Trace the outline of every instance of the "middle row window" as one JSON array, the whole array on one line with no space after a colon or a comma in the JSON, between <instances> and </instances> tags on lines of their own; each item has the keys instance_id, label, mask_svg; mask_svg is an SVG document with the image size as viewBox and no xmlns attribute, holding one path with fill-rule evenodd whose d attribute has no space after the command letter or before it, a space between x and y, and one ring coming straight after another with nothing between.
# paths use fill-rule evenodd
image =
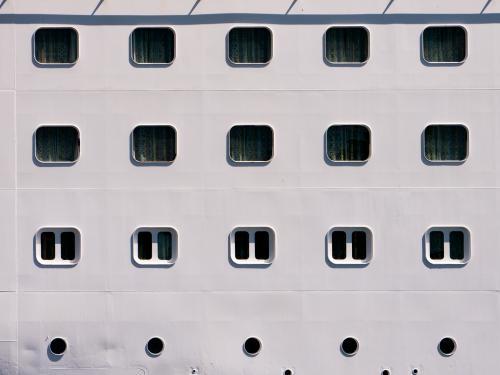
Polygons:
<instances>
[{"instance_id":1,"label":"middle row window","mask_svg":"<svg viewBox=\"0 0 500 375\"><path fill-rule=\"evenodd\" d=\"M230 129L228 137L228 156L234 163L257 162L266 163L272 160L274 152L274 131L269 125L237 125ZM134 129L132 135L132 159L139 164L156 163L170 163L175 160L177 153L177 134L174 127L167 125L141 125ZM325 152L328 159L333 162L364 162L369 159L371 152L371 131L366 125L333 125L326 131L325 146ZM73 163L78 160L80 152L80 135L78 129L73 126L41 126L35 132L35 156L37 161L41 163ZM434 162L464 162L468 155L468 129L462 125L430 125L425 128L423 146L425 159Z\"/></svg>"}]
</instances>

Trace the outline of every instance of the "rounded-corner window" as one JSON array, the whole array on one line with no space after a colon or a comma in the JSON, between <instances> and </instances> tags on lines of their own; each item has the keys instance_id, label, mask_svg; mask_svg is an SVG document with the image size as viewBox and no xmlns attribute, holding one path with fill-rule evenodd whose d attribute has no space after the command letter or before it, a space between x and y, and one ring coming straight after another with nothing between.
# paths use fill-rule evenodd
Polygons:
<instances>
[{"instance_id":1,"label":"rounded-corner window","mask_svg":"<svg viewBox=\"0 0 500 375\"><path fill-rule=\"evenodd\" d=\"M336 163L364 163L368 161L371 155L371 129L366 125L332 125L327 129L326 133L325 150L327 159L331 162Z\"/></svg>"},{"instance_id":2,"label":"rounded-corner window","mask_svg":"<svg viewBox=\"0 0 500 375\"><path fill-rule=\"evenodd\" d=\"M235 27L230 30L227 37L227 58L230 64L237 65L266 65L271 61L273 52L272 32L269 27L261 26L241 26L239 27Z\"/></svg>"},{"instance_id":3,"label":"rounded-corner window","mask_svg":"<svg viewBox=\"0 0 500 375\"><path fill-rule=\"evenodd\" d=\"M81 260L81 236L79 230L73 227L46 227L38 230L35 237L35 254L36 260L39 264L49 266L75 266Z\"/></svg>"},{"instance_id":4,"label":"rounded-corner window","mask_svg":"<svg viewBox=\"0 0 500 375\"><path fill-rule=\"evenodd\" d=\"M35 62L40 65L73 65L77 63L79 52L79 38L77 30L71 27L45 27L35 30L34 39L33 47L34 51L33 56Z\"/></svg>"},{"instance_id":5,"label":"rounded-corner window","mask_svg":"<svg viewBox=\"0 0 500 375\"><path fill-rule=\"evenodd\" d=\"M434 265L462 265L467 264L471 256L471 244L470 233L467 228L459 226L437 226L428 228L425 234L425 257L428 262Z\"/></svg>"},{"instance_id":6,"label":"rounded-corner window","mask_svg":"<svg viewBox=\"0 0 500 375\"><path fill-rule=\"evenodd\" d=\"M269 227L237 227L232 230L229 238L230 244L230 258L233 263L240 265L269 265L274 261L276 249L276 237L273 228Z\"/></svg>"},{"instance_id":7,"label":"rounded-corner window","mask_svg":"<svg viewBox=\"0 0 500 375\"><path fill-rule=\"evenodd\" d=\"M430 26L424 29L422 36L422 56L425 63L432 64L459 64L464 62L467 57L467 31L464 26L441 25L437 26Z\"/></svg>"},{"instance_id":8,"label":"rounded-corner window","mask_svg":"<svg viewBox=\"0 0 500 375\"><path fill-rule=\"evenodd\" d=\"M365 265L369 263L373 256L373 238L371 230L367 227L334 227L327 233L327 255L330 262L335 265Z\"/></svg>"},{"instance_id":9,"label":"rounded-corner window","mask_svg":"<svg viewBox=\"0 0 500 375\"><path fill-rule=\"evenodd\" d=\"M74 164L79 160L80 154L80 131L75 125L42 125L35 130L34 154L36 161L41 164Z\"/></svg>"},{"instance_id":10,"label":"rounded-corner window","mask_svg":"<svg viewBox=\"0 0 500 375\"><path fill-rule=\"evenodd\" d=\"M49 345L49 349L52 354L57 356L61 356L66 352L67 348L67 343L65 339L60 337L57 337L52 339Z\"/></svg>"},{"instance_id":11,"label":"rounded-corner window","mask_svg":"<svg viewBox=\"0 0 500 375\"><path fill-rule=\"evenodd\" d=\"M260 340L256 337L250 337L245 340L243 347L245 353L250 356L255 356L259 354L261 350L262 344Z\"/></svg>"},{"instance_id":12,"label":"rounded-corner window","mask_svg":"<svg viewBox=\"0 0 500 375\"><path fill-rule=\"evenodd\" d=\"M431 163L461 163L466 161L468 157L469 149L468 145L469 141L469 130L465 125L459 124L429 124L424 131L424 156L427 161Z\"/></svg>"},{"instance_id":13,"label":"rounded-corner window","mask_svg":"<svg viewBox=\"0 0 500 375\"><path fill-rule=\"evenodd\" d=\"M175 33L173 29L169 27L140 27L133 30L130 39L130 57L133 63L139 65L168 65L172 64L175 58Z\"/></svg>"},{"instance_id":14,"label":"rounded-corner window","mask_svg":"<svg viewBox=\"0 0 500 375\"><path fill-rule=\"evenodd\" d=\"M171 227L141 227L134 230L132 243L133 260L136 264L144 266L170 266L176 263L178 253L178 238L177 231Z\"/></svg>"},{"instance_id":15,"label":"rounded-corner window","mask_svg":"<svg viewBox=\"0 0 500 375\"><path fill-rule=\"evenodd\" d=\"M165 345L163 339L159 337L153 337L148 340L146 347L147 352L151 355L154 356L158 356L163 352Z\"/></svg>"},{"instance_id":16,"label":"rounded-corner window","mask_svg":"<svg viewBox=\"0 0 500 375\"><path fill-rule=\"evenodd\" d=\"M268 163L273 159L274 153L274 132L272 127L268 125L236 125L230 128L228 139L228 151L230 160L234 163Z\"/></svg>"},{"instance_id":17,"label":"rounded-corner window","mask_svg":"<svg viewBox=\"0 0 500 375\"><path fill-rule=\"evenodd\" d=\"M360 65L364 64L369 60L370 48L370 37L369 30L363 26L335 26L329 28L326 32L324 38L324 56L327 63L334 65Z\"/></svg>"},{"instance_id":18,"label":"rounded-corner window","mask_svg":"<svg viewBox=\"0 0 500 375\"><path fill-rule=\"evenodd\" d=\"M168 164L174 162L177 156L177 130L172 125L137 125L132 132L132 157L135 163L144 164Z\"/></svg>"},{"instance_id":19,"label":"rounded-corner window","mask_svg":"<svg viewBox=\"0 0 500 375\"><path fill-rule=\"evenodd\" d=\"M438 348L440 353L444 356L450 356L454 354L456 350L456 343L454 339L450 337L444 337L440 342Z\"/></svg>"},{"instance_id":20,"label":"rounded-corner window","mask_svg":"<svg viewBox=\"0 0 500 375\"><path fill-rule=\"evenodd\" d=\"M344 355L349 356L353 356L358 353L359 348L359 344L357 339L353 337L347 337L342 341L341 346L341 350Z\"/></svg>"}]
</instances>

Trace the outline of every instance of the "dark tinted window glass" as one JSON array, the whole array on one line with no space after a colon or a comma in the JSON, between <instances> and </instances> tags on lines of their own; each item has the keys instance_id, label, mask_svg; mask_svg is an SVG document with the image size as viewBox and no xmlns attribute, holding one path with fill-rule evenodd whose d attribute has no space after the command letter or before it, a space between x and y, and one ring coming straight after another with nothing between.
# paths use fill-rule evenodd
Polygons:
<instances>
[{"instance_id":1,"label":"dark tinted window glass","mask_svg":"<svg viewBox=\"0 0 500 375\"><path fill-rule=\"evenodd\" d=\"M435 161L458 161L465 160L467 156L467 147L468 137L466 127L459 125L430 125L425 130L425 156L428 160Z\"/></svg>"},{"instance_id":2,"label":"dark tinted window glass","mask_svg":"<svg viewBox=\"0 0 500 375\"><path fill-rule=\"evenodd\" d=\"M327 60L332 63L363 63L368 59L369 47L368 38L368 32L365 28L359 27L335 27L327 30L326 35L326 40L325 51Z\"/></svg>"},{"instance_id":3,"label":"dark tinted window glass","mask_svg":"<svg viewBox=\"0 0 500 375\"><path fill-rule=\"evenodd\" d=\"M459 260L464 259L465 255L464 254L464 233L460 231L454 231L450 232L450 258L452 259Z\"/></svg>"},{"instance_id":4,"label":"dark tinted window glass","mask_svg":"<svg viewBox=\"0 0 500 375\"><path fill-rule=\"evenodd\" d=\"M444 236L443 232L439 231L431 231L430 234L430 258L433 259L439 260L444 258Z\"/></svg>"},{"instance_id":5,"label":"dark tinted window glass","mask_svg":"<svg viewBox=\"0 0 500 375\"><path fill-rule=\"evenodd\" d=\"M269 259L269 233L265 231L257 231L255 234L255 255L256 259L265 260L265 259Z\"/></svg>"},{"instance_id":6,"label":"dark tinted window glass","mask_svg":"<svg viewBox=\"0 0 500 375\"><path fill-rule=\"evenodd\" d=\"M272 39L270 30L266 28L234 28L229 32L228 49L228 56L230 61L234 63L266 63L271 59Z\"/></svg>"},{"instance_id":7,"label":"dark tinted window glass","mask_svg":"<svg viewBox=\"0 0 500 375\"><path fill-rule=\"evenodd\" d=\"M44 126L37 129L36 134L36 157L39 161L46 162L73 162L77 160L79 155L79 136L77 128L66 126Z\"/></svg>"},{"instance_id":8,"label":"dark tinted window glass","mask_svg":"<svg viewBox=\"0 0 500 375\"><path fill-rule=\"evenodd\" d=\"M240 162L249 161L268 161L272 158L273 148L273 133L271 128L267 126L234 126L230 131L230 158L234 161Z\"/></svg>"},{"instance_id":9,"label":"dark tinted window glass","mask_svg":"<svg viewBox=\"0 0 500 375\"><path fill-rule=\"evenodd\" d=\"M163 351L164 347L164 341L157 337L154 337L149 340L147 344L147 350L153 355L158 355Z\"/></svg>"},{"instance_id":10,"label":"dark tinted window glass","mask_svg":"<svg viewBox=\"0 0 500 375\"><path fill-rule=\"evenodd\" d=\"M173 29L165 28L138 28L132 32L132 60L136 63L164 64L173 62L175 51L175 41Z\"/></svg>"},{"instance_id":11,"label":"dark tinted window glass","mask_svg":"<svg viewBox=\"0 0 500 375\"><path fill-rule=\"evenodd\" d=\"M174 128L170 126L138 126L133 130L134 159L140 162L170 162L174 160L176 156L176 133Z\"/></svg>"},{"instance_id":12,"label":"dark tinted window glass","mask_svg":"<svg viewBox=\"0 0 500 375\"><path fill-rule=\"evenodd\" d=\"M67 64L76 62L78 55L78 36L76 31L69 28L56 28L52 29L40 29L35 32L35 58L38 63L49 64Z\"/></svg>"},{"instance_id":13,"label":"dark tinted window glass","mask_svg":"<svg viewBox=\"0 0 500 375\"><path fill-rule=\"evenodd\" d=\"M148 260L152 259L152 236L151 232L139 232L138 235L138 258L144 260Z\"/></svg>"},{"instance_id":14,"label":"dark tinted window glass","mask_svg":"<svg viewBox=\"0 0 500 375\"><path fill-rule=\"evenodd\" d=\"M335 231L333 232L332 233L332 257L335 259L346 259L346 242L347 240L346 233L342 231Z\"/></svg>"},{"instance_id":15,"label":"dark tinted window glass","mask_svg":"<svg viewBox=\"0 0 500 375\"><path fill-rule=\"evenodd\" d=\"M423 41L424 57L427 62L460 62L466 59L466 33L464 29L460 27L429 27L424 30L423 37Z\"/></svg>"},{"instance_id":16,"label":"dark tinted window glass","mask_svg":"<svg viewBox=\"0 0 500 375\"><path fill-rule=\"evenodd\" d=\"M245 231L237 231L235 234L235 255L236 259L248 259L249 257L249 233Z\"/></svg>"},{"instance_id":17,"label":"dark tinted window glass","mask_svg":"<svg viewBox=\"0 0 500 375\"><path fill-rule=\"evenodd\" d=\"M158 258L161 260L171 260L172 258L172 234L169 232L159 232L158 235Z\"/></svg>"},{"instance_id":18,"label":"dark tinted window glass","mask_svg":"<svg viewBox=\"0 0 500 375\"><path fill-rule=\"evenodd\" d=\"M44 260L51 260L55 259L55 233L51 232L42 232L40 242L41 240L41 258Z\"/></svg>"},{"instance_id":19,"label":"dark tinted window glass","mask_svg":"<svg viewBox=\"0 0 500 375\"><path fill-rule=\"evenodd\" d=\"M335 161L363 161L369 159L370 147L370 132L365 126L355 125L342 125L338 126L331 126L327 132L327 151L329 159Z\"/></svg>"},{"instance_id":20,"label":"dark tinted window glass","mask_svg":"<svg viewBox=\"0 0 500 375\"><path fill-rule=\"evenodd\" d=\"M361 231L354 231L352 234L352 255L353 259L359 260L363 260L366 259L367 250L366 247L367 247L366 240L366 233Z\"/></svg>"},{"instance_id":21,"label":"dark tinted window glass","mask_svg":"<svg viewBox=\"0 0 500 375\"><path fill-rule=\"evenodd\" d=\"M62 232L61 235L61 258L64 260L74 260L75 258L75 234L72 232Z\"/></svg>"}]
</instances>

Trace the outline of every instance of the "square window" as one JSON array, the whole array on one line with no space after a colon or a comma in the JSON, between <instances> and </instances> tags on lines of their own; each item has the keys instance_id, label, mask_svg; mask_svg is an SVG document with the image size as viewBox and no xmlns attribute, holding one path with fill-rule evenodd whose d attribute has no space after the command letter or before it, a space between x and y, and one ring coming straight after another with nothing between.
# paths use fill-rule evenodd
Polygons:
<instances>
[{"instance_id":1,"label":"square window","mask_svg":"<svg viewBox=\"0 0 500 375\"><path fill-rule=\"evenodd\" d=\"M265 64L270 61L272 54L272 35L270 29L263 27L238 27L230 30L228 37L228 58L231 63L238 64Z\"/></svg>"},{"instance_id":2,"label":"square window","mask_svg":"<svg viewBox=\"0 0 500 375\"><path fill-rule=\"evenodd\" d=\"M230 159L234 162L269 162L273 156L273 131L271 127L266 125L239 125L231 128L229 136L229 147Z\"/></svg>"},{"instance_id":3,"label":"square window","mask_svg":"<svg viewBox=\"0 0 500 375\"><path fill-rule=\"evenodd\" d=\"M459 63L465 60L467 52L467 38L466 31L463 27L457 26L433 26L425 29L423 33L423 56L425 61L431 63Z\"/></svg>"},{"instance_id":4,"label":"square window","mask_svg":"<svg viewBox=\"0 0 500 375\"><path fill-rule=\"evenodd\" d=\"M171 126L142 125L136 127L133 132L133 148L132 146L133 153L132 158L139 163L169 163L174 161L176 157L176 132L175 128Z\"/></svg>"},{"instance_id":5,"label":"square window","mask_svg":"<svg viewBox=\"0 0 500 375\"><path fill-rule=\"evenodd\" d=\"M373 254L372 235L371 231L366 227L334 227L327 233L327 255L330 262L337 265L362 265L370 262Z\"/></svg>"},{"instance_id":6,"label":"square window","mask_svg":"<svg viewBox=\"0 0 500 375\"><path fill-rule=\"evenodd\" d=\"M169 266L174 264L177 258L178 244L178 238L176 230L174 228L166 227L141 227L136 230L133 235L133 247L132 251L133 255L133 260L136 264L146 266Z\"/></svg>"},{"instance_id":7,"label":"square window","mask_svg":"<svg viewBox=\"0 0 500 375\"><path fill-rule=\"evenodd\" d=\"M363 27L332 27L327 30L325 37L325 57L328 62L332 64L361 64L367 62L369 55L369 34L367 29Z\"/></svg>"},{"instance_id":8,"label":"square window","mask_svg":"<svg viewBox=\"0 0 500 375\"><path fill-rule=\"evenodd\" d=\"M369 159L371 150L371 137L369 127L362 125L334 125L329 127L326 134L326 149L327 157L330 161L337 162L364 162Z\"/></svg>"},{"instance_id":9,"label":"square window","mask_svg":"<svg viewBox=\"0 0 500 375\"><path fill-rule=\"evenodd\" d=\"M275 256L275 235L273 229L268 227L240 227L234 229L230 235L230 258L235 264L244 265L267 265L271 264Z\"/></svg>"},{"instance_id":10,"label":"square window","mask_svg":"<svg viewBox=\"0 0 500 375\"><path fill-rule=\"evenodd\" d=\"M430 125L425 128L424 135L424 152L426 160L433 162L461 162L465 161L468 155L468 131L466 127L462 125Z\"/></svg>"},{"instance_id":11,"label":"square window","mask_svg":"<svg viewBox=\"0 0 500 375\"><path fill-rule=\"evenodd\" d=\"M80 147L79 130L73 126L41 126L36 130L35 137L35 156L37 160L42 163L72 163L77 161L79 157Z\"/></svg>"},{"instance_id":12,"label":"square window","mask_svg":"<svg viewBox=\"0 0 500 375\"><path fill-rule=\"evenodd\" d=\"M175 38L174 31L170 28L137 28L132 32L131 39L131 57L133 62L137 64L169 64L173 62L175 55Z\"/></svg>"},{"instance_id":13,"label":"square window","mask_svg":"<svg viewBox=\"0 0 500 375\"><path fill-rule=\"evenodd\" d=\"M81 239L80 232L75 228L42 228L37 233L35 237L35 253L36 259L39 264L50 266L74 266L79 262L81 255Z\"/></svg>"},{"instance_id":14,"label":"square window","mask_svg":"<svg viewBox=\"0 0 500 375\"><path fill-rule=\"evenodd\" d=\"M470 234L467 228L461 227L432 227L425 233L425 257L429 263L437 265L462 265L467 263L470 258Z\"/></svg>"},{"instance_id":15,"label":"square window","mask_svg":"<svg viewBox=\"0 0 500 375\"><path fill-rule=\"evenodd\" d=\"M78 35L76 30L71 28L42 28L35 31L34 42L34 55L35 61L39 64L75 64L78 58Z\"/></svg>"}]
</instances>

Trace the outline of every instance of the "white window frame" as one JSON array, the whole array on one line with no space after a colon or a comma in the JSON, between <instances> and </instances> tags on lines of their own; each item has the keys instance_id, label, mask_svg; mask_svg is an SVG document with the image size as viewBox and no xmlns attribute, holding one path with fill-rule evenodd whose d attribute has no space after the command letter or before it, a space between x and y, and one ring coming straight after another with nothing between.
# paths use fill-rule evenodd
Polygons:
<instances>
[{"instance_id":1,"label":"white window frame","mask_svg":"<svg viewBox=\"0 0 500 375\"><path fill-rule=\"evenodd\" d=\"M146 26L139 26L134 28L130 34L129 39L129 56L130 60L134 65L139 66L168 66L172 65L175 61L177 56L176 54L177 46L177 38L175 29L169 26L161 25L155 26L150 25ZM173 41L174 45L173 58L171 62L161 63L142 63L135 61L133 51L133 43L132 41L134 32L139 29L170 29L173 33Z\"/></svg>"},{"instance_id":2,"label":"white window frame","mask_svg":"<svg viewBox=\"0 0 500 375\"><path fill-rule=\"evenodd\" d=\"M228 158L233 164L238 165L259 165L268 164L274 159L275 153L275 134L274 129L271 125L264 123L258 123L255 122L251 123L241 123L233 124L229 129L227 133L227 154ZM231 130L236 127L242 127L240 126L248 127L252 126L253 127L268 127L271 131L272 150L270 158L267 160L245 161L240 161L234 160L231 156Z\"/></svg>"},{"instance_id":3,"label":"white window frame","mask_svg":"<svg viewBox=\"0 0 500 375\"><path fill-rule=\"evenodd\" d=\"M79 263L82 254L81 245L81 234L78 228L74 227L57 227L42 227L36 232L35 241L35 254L37 262L42 265L51 266L74 266ZM75 260L64 260L61 256L61 234L64 232L72 232L75 236ZM43 232L53 232L55 235L55 258L52 260L47 260L42 258L41 249L41 236Z\"/></svg>"},{"instance_id":4,"label":"white window frame","mask_svg":"<svg viewBox=\"0 0 500 375\"><path fill-rule=\"evenodd\" d=\"M422 147L423 151L423 157L428 163L449 164L460 164L466 162L469 156L470 133L469 128L465 124L459 123L442 123L434 122L426 125L423 131L423 143ZM466 154L464 159L458 160L432 160L427 158L426 153L426 129L431 126L460 126L464 128L466 132L467 137L466 148Z\"/></svg>"},{"instance_id":5,"label":"white window frame","mask_svg":"<svg viewBox=\"0 0 500 375\"><path fill-rule=\"evenodd\" d=\"M437 265L465 265L470 261L471 255L471 237L469 229L464 226L432 226L427 229L425 233L425 258L430 264ZM464 259L451 259L450 254L450 233L453 231L461 231L464 235ZM444 235L444 255L443 259L432 259L430 256L430 233L434 231L442 231Z\"/></svg>"},{"instance_id":6,"label":"white window frame","mask_svg":"<svg viewBox=\"0 0 500 375\"><path fill-rule=\"evenodd\" d=\"M421 57L425 64L432 65L460 65L464 63L468 59L469 45L468 30L464 25L452 24L429 24L421 31L420 39ZM429 28L443 28L445 27L455 27L462 28L465 33L465 55L463 60L458 62L434 61L430 61L426 60L424 50L424 32Z\"/></svg>"},{"instance_id":7,"label":"white window frame","mask_svg":"<svg viewBox=\"0 0 500 375\"><path fill-rule=\"evenodd\" d=\"M276 235L274 229L269 226L241 226L233 228L229 237L230 258L233 263L240 265L268 265L272 264L276 256ZM269 233L269 259L257 259L255 256L255 232L263 231ZM236 254L235 234L240 231L248 232L249 236L249 259L237 259Z\"/></svg>"},{"instance_id":8,"label":"white window frame","mask_svg":"<svg viewBox=\"0 0 500 375\"><path fill-rule=\"evenodd\" d=\"M364 25L330 25L324 33L323 40L323 54L324 60L328 65L335 66L362 66L367 64L370 59L371 55L371 36L369 28ZM368 38L368 52L366 60L362 62L336 62L330 61L327 57L327 31L333 28L338 28L336 29L345 28L362 28L366 30Z\"/></svg>"},{"instance_id":9,"label":"white window frame","mask_svg":"<svg viewBox=\"0 0 500 375\"><path fill-rule=\"evenodd\" d=\"M274 36L272 28L266 25L233 25L229 30L226 35L226 59L229 65L236 66L266 66L270 64L273 59L274 55ZM270 33L270 56L268 61L263 63L241 63L232 61L230 57L229 51L230 43L229 38L230 40L230 34L233 29L243 29L246 28L251 29L258 28L262 28L267 29Z\"/></svg>"},{"instance_id":10,"label":"white window frame","mask_svg":"<svg viewBox=\"0 0 500 375\"><path fill-rule=\"evenodd\" d=\"M131 155L134 162L139 165L169 165L175 162L177 158L178 154L178 135L177 128L170 124L149 123L145 124L146 123L142 123L137 125L132 129L131 136ZM173 160L169 161L146 161L144 162L137 159L135 153L135 141L134 132L137 127L169 127L174 130L175 138L175 156Z\"/></svg>"},{"instance_id":11,"label":"white window frame","mask_svg":"<svg viewBox=\"0 0 500 375\"><path fill-rule=\"evenodd\" d=\"M32 58L36 65L43 66L56 66L54 67L61 66L61 67L68 66L72 66L76 65L79 61L80 55L80 36L77 28L70 26L65 26L57 25L53 26L50 25L37 28L33 34L32 39ZM36 34L39 30L43 30L46 29L71 29L76 32L77 40L77 45L76 60L71 63L47 63L39 62L36 58Z\"/></svg>"},{"instance_id":12,"label":"white window frame","mask_svg":"<svg viewBox=\"0 0 500 375\"><path fill-rule=\"evenodd\" d=\"M35 129L33 147L34 151L34 157L37 162L41 165L71 165L75 164L80 160L82 151L81 136L80 128L73 124L41 124ZM39 159L37 155L37 133L39 129L45 127L62 127L60 128L70 127L76 129L78 137L78 157L73 161L44 161Z\"/></svg>"},{"instance_id":13,"label":"white window frame","mask_svg":"<svg viewBox=\"0 0 500 375\"><path fill-rule=\"evenodd\" d=\"M172 227L156 226L143 226L138 228L133 232L132 241L132 256L135 263L142 266L171 266L176 263L178 256L178 234L176 229ZM169 232L172 236L172 258L169 260L163 260L158 258L158 232ZM140 259L138 253L138 236L139 232L150 232L152 235L152 258L148 260L146 259Z\"/></svg>"},{"instance_id":14,"label":"white window frame","mask_svg":"<svg viewBox=\"0 0 500 375\"><path fill-rule=\"evenodd\" d=\"M371 127L367 125L362 123L337 123L329 125L324 134L324 149L325 155L329 163L338 164L365 164L371 159L372 155L372 132ZM363 127L367 129L369 134L369 144L368 157L363 160L347 160L343 161L339 160L334 160L330 158L328 150L328 131L333 127L338 127L341 126L359 126Z\"/></svg>"},{"instance_id":15,"label":"white window frame","mask_svg":"<svg viewBox=\"0 0 500 375\"><path fill-rule=\"evenodd\" d=\"M328 231L326 240L327 244L327 256L330 263L337 265L365 265L370 263L373 257L373 237L372 230L366 226L335 226ZM366 233L366 259L354 259L352 253L352 232L359 231ZM332 235L334 231L342 231L346 233L346 259L335 259L332 254L333 250Z\"/></svg>"}]
</instances>

